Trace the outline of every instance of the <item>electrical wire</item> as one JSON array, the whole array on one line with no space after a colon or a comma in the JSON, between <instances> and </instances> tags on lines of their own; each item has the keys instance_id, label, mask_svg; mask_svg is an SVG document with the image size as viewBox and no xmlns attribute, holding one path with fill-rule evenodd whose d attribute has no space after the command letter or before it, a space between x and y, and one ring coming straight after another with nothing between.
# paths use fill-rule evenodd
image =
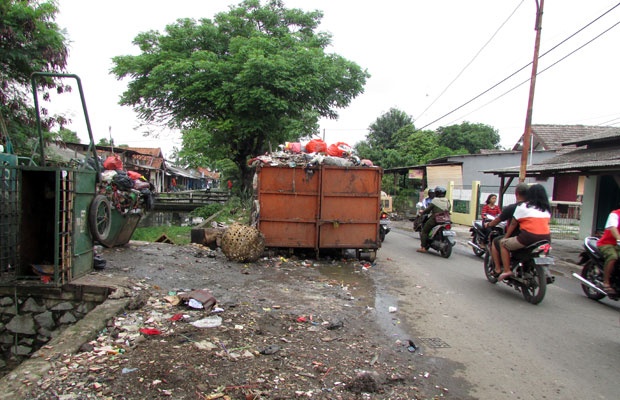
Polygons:
<instances>
[{"instance_id":1,"label":"electrical wire","mask_svg":"<svg viewBox=\"0 0 620 400\"><path fill-rule=\"evenodd\" d=\"M416 131L422 130L427 127L441 120L450 115L486 94L511 78L532 64L532 62L530 62L492 86L456 108L427 124L421 127L416 129ZM619 2L608 10L565 39L560 42L539 56L539 59L548 54L572 38L616 8L620 6L620 2ZM537 73L537 76L548 69L554 66L576 52L600 37L619 24L620 24L620 21L615 24L592 39L541 71ZM483 106L481 108L500 98L514 90L530 80L528 79L509 90Z\"/></svg>"},{"instance_id":2,"label":"electrical wire","mask_svg":"<svg viewBox=\"0 0 620 400\"><path fill-rule=\"evenodd\" d=\"M567 58L607 33L612 29L619 25L620 25L620 20L593 38L577 48L556 61L540 71L537 72L536 76L538 76ZM495 98L474 110L468 113L461 117L456 119L449 123L450 124L453 122L457 121L461 118L481 109L494 102L525 84L531 80L528 78Z\"/></svg>"},{"instance_id":3,"label":"electrical wire","mask_svg":"<svg viewBox=\"0 0 620 400\"><path fill-rule=\"evenodd\" d=\"M525 0L521 0L521 1L508 17L497 29L482 47L478 51L474 56L461 70L456 76L441 92L422 112L420 115L413 120L417 120L425 114L446 92L460 77L465 71L477 58L481 53L489 44L495 37L505 25L514 15L519 8L521 7Z\"/></svg>"}]
</instances>

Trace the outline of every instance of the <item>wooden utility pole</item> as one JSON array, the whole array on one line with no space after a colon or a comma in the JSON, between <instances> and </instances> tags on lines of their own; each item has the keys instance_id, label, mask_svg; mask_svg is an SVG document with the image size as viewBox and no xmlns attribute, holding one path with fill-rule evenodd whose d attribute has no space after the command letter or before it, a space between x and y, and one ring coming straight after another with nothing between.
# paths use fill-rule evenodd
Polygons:
<instances>
[{"instance_id":1,"label":"wooden utility pole","mask_svg":"<svg viewBox=\"0 0 620 400\"><path fill-rule=\"evenodd\" d=\"M525 127L523 137L522 151L519 178L519 182L524 182L526 175L526 168L528 160L528 153L530 148L531 136L531 126L533 107L538 61L542 23L544 0L535 0L536 2L537 11L535 27L536 33L534 53L530 83L530 87L526 117Z\"/></svg>"}]
</instances>

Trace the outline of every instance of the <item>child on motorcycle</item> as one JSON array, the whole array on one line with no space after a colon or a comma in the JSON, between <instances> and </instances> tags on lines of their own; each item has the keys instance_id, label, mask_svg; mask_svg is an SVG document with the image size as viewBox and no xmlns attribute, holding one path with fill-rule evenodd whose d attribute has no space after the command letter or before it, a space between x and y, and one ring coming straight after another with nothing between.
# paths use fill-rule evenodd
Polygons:
<instances>
[{"instance_id":1,"label":"child on motorcycle","mask_svg":"<svg viewBox=\"0 0 620 400\"><path fill-rule=\"evenodd\" d=\"M510 252L524 248L538 241L545 240L550 241L550 229L549 224L551 215L549 200L545 189L541 184L536 184L528 188L527 195L527 201L517 206L510 224L506 232L505 238L500 241L501 253L501 260L504 272L498 278L499 281L505 280L512 275L510 259ZM519 226L520 231L518 235L514 237L510 237L511 233Z\"/></svg>"},{"instance_id":2,"label":"child on motorcycle","mask_svg":"<svg viewBox=\"0 0 620 400\"><path fill-rule=\"evenodd\" d=\"M620 207L610 213L605 224L605 230L602 237L597 242L597 246L604 257L604 285L603 290L609 295L614 296L618 294L612 286L611 287L610 278L615 264L619 257L620 249L620 221Z\"/></svg>"}]
</instances>

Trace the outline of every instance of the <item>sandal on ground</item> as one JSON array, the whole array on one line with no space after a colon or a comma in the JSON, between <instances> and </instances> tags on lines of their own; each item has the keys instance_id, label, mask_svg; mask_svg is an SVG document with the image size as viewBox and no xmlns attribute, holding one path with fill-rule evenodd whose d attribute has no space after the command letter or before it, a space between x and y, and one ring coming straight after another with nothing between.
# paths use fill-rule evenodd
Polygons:
<instances>
[{"instance_id":1,"label":"sandal on ground","mask_svg":"<svg viewBox=\"0 0 620 400\"><path fill-rule=\"evenodd\" d=\"M513 272L511 271L509 272L504 272L499 275L498 280L501 281L505 280L510 277L513 276Z\"/></svg>"},{"instance_id":2,"label":"sandal on ground","mask_svg":"<svg viewBox=\"0 0 620 400\"><path fill-rule=\"evenodd\" d=\"M617 294L618 294L614 288L608 285L603 285L603 289L608 296L617 296Z\"/></svg>"}]
</instances>

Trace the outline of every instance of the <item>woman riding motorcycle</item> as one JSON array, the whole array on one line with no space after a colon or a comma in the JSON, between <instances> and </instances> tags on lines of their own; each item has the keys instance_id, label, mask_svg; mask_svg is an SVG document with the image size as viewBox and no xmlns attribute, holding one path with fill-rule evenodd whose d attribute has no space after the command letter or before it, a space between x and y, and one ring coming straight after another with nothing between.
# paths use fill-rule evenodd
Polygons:
<instances>
[{"instance_id":1,"label":"woman riding motorcycle","mask_svg":"<svg viewBox=\"0 0 620 400\"><path fill-rule=\"evenodd\" d=\"M499 274L498 281L504 280L512 275L510 259L510 252L524 248L538 241L544 240L551 241L549 224L551 215L549 201L545 188L539 184L529 187L526 197L526 202L518 205L515 210L512 220L506 232L505 238L500 241L501 253L501 261L503 265L503 273ZM518 226L520 230L518 235L514 237L509 237ZM498 267L496 265L496 273L499 272Z\"/></svg>"}]
</instances>

